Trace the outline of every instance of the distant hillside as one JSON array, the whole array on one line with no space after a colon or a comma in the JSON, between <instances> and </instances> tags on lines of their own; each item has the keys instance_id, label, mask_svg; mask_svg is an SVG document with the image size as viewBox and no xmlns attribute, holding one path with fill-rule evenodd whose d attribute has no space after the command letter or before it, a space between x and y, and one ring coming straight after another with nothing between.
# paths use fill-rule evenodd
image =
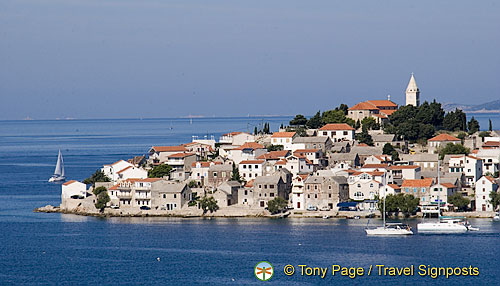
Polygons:
<instances>
[{"instance_id":1,"label":"distant hillside","mask_svg":"<svg viewBox=\"0 0 500 286\"><path fill-rule=\"evenodd\" d=\"M500 100L497 100L493 101L477 105L455 104L457 103L447 103L443 104L443 109L446 111L451 111L456 109L457 108L462 110L466 112L500 112Z\"/></svg>"}]
</instances>

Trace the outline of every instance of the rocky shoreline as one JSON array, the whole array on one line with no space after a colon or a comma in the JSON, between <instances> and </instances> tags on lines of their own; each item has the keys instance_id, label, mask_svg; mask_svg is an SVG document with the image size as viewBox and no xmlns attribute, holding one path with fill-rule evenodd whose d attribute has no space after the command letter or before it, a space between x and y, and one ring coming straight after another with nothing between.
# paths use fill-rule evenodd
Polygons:
<instances>
[{"instance_id":1,"label":"rocky shoreline","mask_svg":"<svg viewBox=\"0 0 500 286\"><path fill-rule=\"evenodd\" d=\"M106 217L165 217L188 218L210 218L214 217L225 218L322 218L326 215L332 218L337 218L352 219L356 218L381 217L380 212L372 213L364 211L328 211L322 212L294 211L273 215L266 211L231 213L218 211L213 213L209 213L203 214L201 211L161 213L152 211L142 211L135 213L125 213L114 210L107 210L103 212L80 210L77 209L73 210L64 209L57 206L47 205L42 207L36 208L32 211L43 213L55 213L79 215L83 216ZM494 212L466 212L462 213L448 212L444 212L443 216L451 216L471 218L479 218L490 219L494 217ZM421 218L423 214L419 213L409 218ZM399 218L405 218L400 215Z\"/></svg>"}]
</instances>

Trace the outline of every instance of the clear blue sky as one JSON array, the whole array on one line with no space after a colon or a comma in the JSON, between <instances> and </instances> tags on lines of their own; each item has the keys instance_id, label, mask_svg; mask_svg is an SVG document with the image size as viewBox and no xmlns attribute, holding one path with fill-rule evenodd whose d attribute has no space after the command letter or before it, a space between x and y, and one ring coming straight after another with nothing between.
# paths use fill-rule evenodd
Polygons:
<instances>
[{"instance_id":1,"label":"clear blue sky","mask_svg":"<svg viewBox=\"0 0 500 286\"><path fill-rule=\"evenodd\" d=\"M500 98L500 1L373 1L297 1L289 0L205 1L159 1L98 0L20 1L2 0L0 6L0 119L21 119L27 116L37 119L49 119L61 117L84 118L174 117L187 115L226 116L276 114L312 114L316 111L330 109L341 103L353 104L366 99L385 99L388 93L396 103L403 103L405 89L411 72L415 73L423 101L437 98L440 102L481 103Z\"/></svg>"}]
</instances>

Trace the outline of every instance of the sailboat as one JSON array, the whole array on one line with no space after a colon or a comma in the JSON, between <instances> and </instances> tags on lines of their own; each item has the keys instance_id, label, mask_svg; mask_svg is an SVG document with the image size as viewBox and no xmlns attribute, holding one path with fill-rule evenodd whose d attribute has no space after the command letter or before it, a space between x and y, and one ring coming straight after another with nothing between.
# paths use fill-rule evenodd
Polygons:
<instances>
[{"instance_id":1,"label":"sailboat","mask_svg":"<svg viewBox=\"0 0 500 286\"><path fill-rule=\"evenodd\" d=\"M413 233L410 226L400 223L386 223L385 206L387 186L386 181L386 174L384 177L384 187L383 210L383 226L378 227L374 228L365 228L367 235L412 235Z\"/></svg>"},{"instance_id":2,"label":"sailboat","mask_svg":"<svg viewBox=\"0 0 500 286\"><path fill-rule=\"evenodd\" d=\"M49 182L56 182L63 181L65 180L65 176L64 165L62 154L60 150L59 149L58 157L54 173L48 181Z\"/></svg>"},{"instance_id":3,"label":"sailboat","mask_svg":"<svg viewBox=\"0 0 500 286\"><path fill-rule=\"evenodd\" d=\"M434 222L424 222L417 224L417 229L419 233L447 234L452 233L464 233L468 231L476 231L480 229L471 226L464 218L454 217L447 217L441 216L441 209L440 190L438 190L437 200L438 204L438 220ZM437 176L437 180L438 186L440 183L440 165L438 160Z\"/></svg>"}]
</instances>

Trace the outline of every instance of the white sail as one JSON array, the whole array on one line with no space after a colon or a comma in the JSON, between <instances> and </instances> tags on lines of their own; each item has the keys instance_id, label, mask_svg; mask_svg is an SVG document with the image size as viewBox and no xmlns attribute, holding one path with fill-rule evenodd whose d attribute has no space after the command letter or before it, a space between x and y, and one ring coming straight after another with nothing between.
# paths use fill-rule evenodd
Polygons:
<instances>
[{"instance_id":1,"label":"white sail","mask_svg":"<svg viewBox=\"0 0 500 286\"><path fill-rule=\"evenodd\" d=\"M54 175L60 176L64 176L64 165L62 155L60 149L59 152L57 162L54 173Z\"/></svg>"}]
</instances>

